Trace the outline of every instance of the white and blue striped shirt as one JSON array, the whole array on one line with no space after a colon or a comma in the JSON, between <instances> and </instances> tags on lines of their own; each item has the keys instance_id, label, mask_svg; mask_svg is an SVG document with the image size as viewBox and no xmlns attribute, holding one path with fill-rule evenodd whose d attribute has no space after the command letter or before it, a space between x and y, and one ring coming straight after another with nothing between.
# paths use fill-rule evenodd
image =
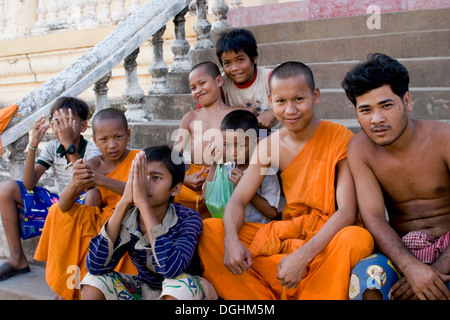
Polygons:
<instances>
[{"instance_id":1,"label":"white and blue striped shirt","mask_svg":"<svg viewBox=\"0 0 450 320\"><path fill-rule=\"evenodd\" d=\"M164 278L173 278L186 271L189 267L198 243L198 239L203 229L201 217L197 212L180 204L171 203L161 224L150 229L148 233L142 235L139 226L139 211L137 207L132 208L125 217L119 235L114 245L105 229L106 223L102 228L101 233L92 239L89 246L89 251L86 261L87 270L94 275L99 275L112 271L123 256L127 251L138 272L138 278L153 288L160 289Z\"/></svg>"}]
</instances>

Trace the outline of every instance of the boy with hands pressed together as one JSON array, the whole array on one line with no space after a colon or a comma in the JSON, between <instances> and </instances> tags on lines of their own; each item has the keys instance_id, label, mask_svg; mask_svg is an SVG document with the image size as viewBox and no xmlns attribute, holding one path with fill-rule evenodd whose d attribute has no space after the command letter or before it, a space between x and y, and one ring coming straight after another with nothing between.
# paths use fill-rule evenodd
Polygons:
<instances>
[{"instance_id":1,"label":"boy with hands pressed together","mask_svg":"<svg viewBox=\"0 0 450 320\"><path fill-rule=\"evenodd\" d=\"M105 223L99 235L92 239L86 262L89 273L82 281L82 299L117 299L121 300L160 299L174 299L191 300L216 299L217 297L213 288L205 279L185 273L189 267L202 229L202 221L200 215L193 210L172 202L173 197L180 191L184 175L184 163L175 165L172 159L172 150L166 146L149 147L137 155L130 170L124 193L109 221ZM112 271L119 260L127 251L138 271L137 276Z\"/></svg>"}]
</instances>

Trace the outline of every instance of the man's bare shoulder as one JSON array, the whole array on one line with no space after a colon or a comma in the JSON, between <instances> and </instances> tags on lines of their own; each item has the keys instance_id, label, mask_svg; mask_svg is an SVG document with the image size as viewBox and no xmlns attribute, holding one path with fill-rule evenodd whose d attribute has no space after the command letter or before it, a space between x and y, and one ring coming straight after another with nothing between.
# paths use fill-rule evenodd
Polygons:
<instances>
[{"instance_id":1,"label":"man's bare shoulder","mask_svg":"<svg viewBox=\"0 0 450 320\"><path fill-rule=\"evenodd\" d=\"M352 137L348 145L348 153L349 157L352 156L362 156L367 155L369 151L372 151L376 149L376 144L361 130Z\"/></svg>"}]
</instances>

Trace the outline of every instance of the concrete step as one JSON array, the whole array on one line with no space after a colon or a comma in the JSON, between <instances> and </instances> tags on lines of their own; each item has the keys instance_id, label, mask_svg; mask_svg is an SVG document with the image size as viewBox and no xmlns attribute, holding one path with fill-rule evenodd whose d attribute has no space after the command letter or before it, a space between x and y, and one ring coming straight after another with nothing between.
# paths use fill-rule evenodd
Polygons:
<instances>
[{"instance_id":1,"label":"concrete step","mask_svg":"<svg viewBox=\"0 0 450 320\"><path fill-rule=\"evenodd\" d=\"M328 18L303 21L298 21L249 26L245 27L255 33L258 44L260 44L329 38L372 35L382 34L396 32L407 32L431 30L445 29L450 27L450 23L448 18L450 14L450 8L441 9L395 12L391 13L382 13L380 17L381 24L379 29L370 29L366 26L369 15L363 15L348 17ZM221 31L212 32L212 38L214 42L217 38ZM276 5L279 8L283 5ZM251 10L249 7L244 10Z\"/></svg>"},{"instance_id":2,"label":"concrete step","mask_svg":"<svg viewBox=\"0 0 450 320\"><path fill-rule=\"evenodd\" d=\"M40 263L32 263L30 266L31 271L25 274L12 277L6 280L0 282L0 300L51 300L55 297L55 293L50 288L46 282L45 277L45 265ZM7 260L1 259L0 258L0 265Z\"/></svg>"}]
</instances>

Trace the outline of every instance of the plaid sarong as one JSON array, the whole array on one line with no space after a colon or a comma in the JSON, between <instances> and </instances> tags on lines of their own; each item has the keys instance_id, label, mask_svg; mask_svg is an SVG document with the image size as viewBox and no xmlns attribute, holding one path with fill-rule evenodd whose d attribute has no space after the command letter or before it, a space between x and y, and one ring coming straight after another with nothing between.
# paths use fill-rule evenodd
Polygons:
<instances>
[{"instance_id":1,"label":"plaid sarong","mask_svg":"<svg viewBox=\"0 0 450 320\"><path fill-rule=\"evenodd\" d=\"M406 234L402 239L402 240L405 245L409 250L413 256L419 260L424 263L430 264L434 262L446 249L449 245L450 241L450 232L448 232L439 238L435 238L423 231L413 231Z\"/></svg>"}]
</instances>

